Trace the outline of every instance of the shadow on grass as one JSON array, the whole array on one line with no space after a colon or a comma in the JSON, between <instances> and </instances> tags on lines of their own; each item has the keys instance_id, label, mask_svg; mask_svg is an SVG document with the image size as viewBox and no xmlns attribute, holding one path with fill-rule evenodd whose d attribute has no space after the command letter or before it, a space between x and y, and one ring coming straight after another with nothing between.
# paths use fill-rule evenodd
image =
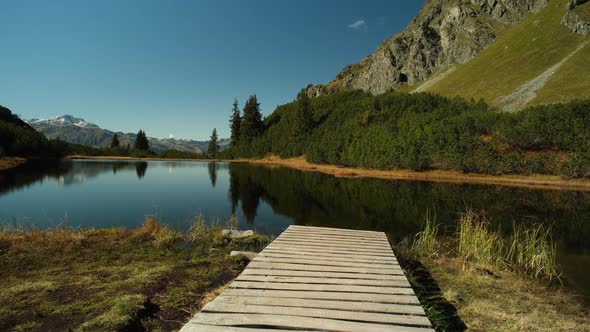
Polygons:
<instances>
[{"instance_id":1,"label":"shadow on grass","mask_svg":"<svg viewBox=\"0 0 590 332\"><path fill-rule=\"evenodd\" d=\"M452 304L445 299L440 288L430 273L422 263L416 260L403 258L398 256L399 263L407 274L408 279L426 313L436 331L464 331L468 328L458 315L457 310Z\"/></svg>"}]
</instances>

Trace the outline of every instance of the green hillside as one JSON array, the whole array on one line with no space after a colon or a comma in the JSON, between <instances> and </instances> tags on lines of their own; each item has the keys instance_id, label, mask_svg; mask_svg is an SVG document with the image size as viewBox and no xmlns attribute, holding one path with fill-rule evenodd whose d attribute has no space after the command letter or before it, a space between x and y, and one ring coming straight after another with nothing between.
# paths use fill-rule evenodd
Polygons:
<instances>
[{"instance_id":1,"label":"green hillside","mask_svg":"<svg viewBox=\"0 0 590 332\"><path fill-rule=\"evenodd\" d=\"M459 95L466 98L482 98L493 105L504 107L510 103L500 98L512 94L528 82L544 74L547 70L566 59L564 63L552 74L546 72L548 79L545 84L542 80L536 88L532 87L531 91L536 93L536 97L520 97L523 104L527 106L565 101L577 98L590 98L590 66L587 61L590 57L590 43L576 52L579 47L590 41L590 37L573 33L565 26L561 22L568 10L568 0L550 0L548 5L539 12L531 14L524 20L504 31L494 43L469 62L456 66L454 70L425 90L436 92L446 96L454 96ZM584 13L588 11L590 3L587 3L574 10Z\"/></svg>"},{"instance_id":2,"label":"green hillside","mask_svg":"<svg viewBox=\"0 0 590 332\"><path fill-rule=\"evenodd\" d=\"M240 142L222 153L225 157L260 157L271 154L287 157L305 156L312 163L379 169L448 170L489 174L537 174L560 175L567 177L590 177L590 101L576 101L567 103L532 107L517 113L498 112L484 102L472 102L459 98L449 98L429 93L408 94L392 92L376 96L360 91L347 91L315 98L307 102L301 93L298 101L278 107L264 122L264 129L253 137L243 137Z\"/></svg>"}]
</instances>

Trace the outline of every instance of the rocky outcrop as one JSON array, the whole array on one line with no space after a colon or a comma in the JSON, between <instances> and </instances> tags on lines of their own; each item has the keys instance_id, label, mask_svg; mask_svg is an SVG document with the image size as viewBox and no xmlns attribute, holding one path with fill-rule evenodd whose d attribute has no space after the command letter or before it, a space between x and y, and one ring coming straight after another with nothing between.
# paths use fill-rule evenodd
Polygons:
<instances>
[{"instance_id":1,"label":"rocky outcrop","mask_svg":"<svg viewBox=\"0 0 590 332\"><path fill-rule=\"evenodd\" d=\"M583 9L586 12L590 12L590 3L588 3L588 0L571 0L570 5L570 9L563 18L562 23L563 24L575 33L586 35L590 33L590 17L582 13Z\"/></svg>"},{"instance_id":2,"label":"rocky outcrop","mask_svg":"<svg viewBox=\"0 0 590 332\"><path fill-rule=\"evenodd\" d=\"M425 81L434 73L444 67L469 61L496 39L497 31L520 20L532 11L540 10L548 2L546 0L428 0L419 14L403 32L388 38L378 48L375 53L366 57L358 63L345 67L333 81L327 84L310 86L306 90L309 95L314 96L329 94L342 89L360 89L376 94L382 93L406 84L414 85Z\"/></svg>"}]
</instances>

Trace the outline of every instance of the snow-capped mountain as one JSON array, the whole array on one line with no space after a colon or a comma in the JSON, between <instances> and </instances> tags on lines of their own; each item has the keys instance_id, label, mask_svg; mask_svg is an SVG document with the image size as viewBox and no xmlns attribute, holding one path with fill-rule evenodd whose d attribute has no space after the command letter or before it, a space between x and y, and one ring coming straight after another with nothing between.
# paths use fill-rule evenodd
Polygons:
<instances>
[{"instance_id":1,"label":"snow-capped mountain","mask_svg":"<svg viewBox=\"0 0 590 332\"><path fill-rule=\"evenodd\" d=\"M64 115L49 119L33 119L25 121L48 138L58 138L68 142L95 147L106 147L110 145L113 136L115 132L102 128L95 124L87 121L81 118L77 118L71 115ZM168 138L161 139L148 137L150 147L154 152L159 153L170 149L200 153L206 151L208 142L202 141ZM118 136L121 146L129 145L133 147L136 137L136 133L130 133L116 132ZM229 143L228 139L223 139L219 142L222 149L226 147Z\"/></svg>"},{"instance_id":2,"label":"snow-capped mountain","mask_svg":"<svg viewBox=\"0 0 590 332\"><path fill-rule=\"evenodd\" d=\"M96 125L88 122L81 118L77 118L71 115L64 115L53 118L49 119L32 119L27 121L30 125L34 126L36 125L41 126L45 125L50 126L69 126L71 125L84 128L100 128Z\"/></svg>"}]
</instances>

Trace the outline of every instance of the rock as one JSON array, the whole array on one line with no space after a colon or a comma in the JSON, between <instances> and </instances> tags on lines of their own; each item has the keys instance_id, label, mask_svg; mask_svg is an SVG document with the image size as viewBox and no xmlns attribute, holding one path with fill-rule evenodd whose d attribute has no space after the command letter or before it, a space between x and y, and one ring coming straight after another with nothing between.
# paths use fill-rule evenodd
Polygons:
<instances>
[{"instance_id":1,"label":"rock","mask_svg":"<svg viewBox=\"0 0 590 332\"><path fill-rule=\"evenodd\" d=\"M242 251L232 251L230 254L230 256L240 256L240 255L245 257L250 261L254 259L257 255L258 254L254 252Z\"/></svg>"},{"instance_id":2,"label":"rock","mask_svg":"<svg viewBox=\"0 0 590 332\"><path fill-rule=\"evenodd\" d=\"M241 231L235 230L223 229L222 231L222 235L228 237L232 239L236 239L248 237L254 235L254 231L250 230Z\"/></svg>"},{"instance_id":3,"label":"rock","mask_svg":"<svg viewBox=\"0 0 590 332\"><path fill-rule=\"evenodd\" d=\"M562 24L569 28L572 32L580 34L586 35L590 33L590 20L584 16L579 14L577 6L581 5L587 2L587 0L571 0L570 4L570 8L562 20ZM590 6L590 4L586 4L586 6Z\"/></svg>"},{"instance_id":4,"label":"rock","mask_svg":"<svg viewBox=\"0 0 590 332\"><path fill-rule=\"evenodd\" d=\"M440 69L469 61L495 40L498 28L502 28L519 21L532 11L538 11L547 4L547 0L428 0L418 15L410 24L406 30L385 40L374 53L364 58L358 63L345 67L333 81L327 84L309 86L305 92L312 97L322 95L331 94L343 89L360 89L377 95L406 84L413 85L423 82Z\"/></svg>"}]
</instances>

